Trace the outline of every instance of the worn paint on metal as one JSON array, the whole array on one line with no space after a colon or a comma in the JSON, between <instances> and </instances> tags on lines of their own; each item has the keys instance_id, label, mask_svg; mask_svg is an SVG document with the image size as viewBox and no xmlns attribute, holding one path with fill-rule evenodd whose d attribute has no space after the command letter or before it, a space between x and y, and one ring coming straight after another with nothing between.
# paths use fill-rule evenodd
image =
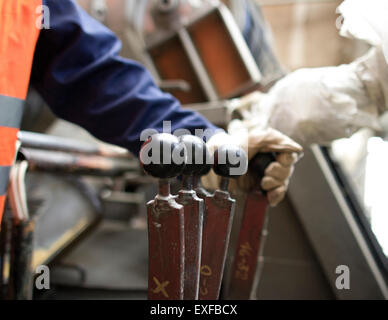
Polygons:
<instances>
[{"instance_id":1,"label":"worn paint on metal","mask_svg":"<svg viewBox=\"0 0 388 320\"><path fill-rule=\"evenodd\" d=\"M184 276L184 214L183 207L176 202L174 197L170 195L166 197L157 197L152 201L147 204L148 214L149 254L149 263L148 298L151 300L183 300Z\"/></svg>"},{"instance_id":2,"label":"worn paint on metal","mask_svg":"<svg viewBox=\"0 0 388 320\"><path fill-rule=\"evenodd\" d=\"M262 233L265 222L268 209L268 201L265 195L260 190L256 190L247 194L243 218L235 253L231 276L231 283L229 289L229 294L228 298L235 300L248 300L251 296L261 245Z\"/></svg>"},{"instance_id":3,"label":"worn paint on metal","mask_svg":"<svg viewBox=\"0 0 388 320\"><path fill-rule=\"evenodd\" d=\"M203 232L201 266L200 286L199 297L200 300L216 300L218 299L221 286L225 262L230 236L235 206L235 201L230 196L228 192L217 190L213 196L207 196L204 198L205 202L205 208Z\"/></svg>"},{"instance_id":4,"label":"worn paint on metal","mask_svg":"<svg viewBox=\"0 0 388 320\"><path fill-rule=\"evenodd\" d=\"M179 192L177 200L179 204L183 205L184 209L184 221L185 243L185 260L184 299L186 300L197 300L199 291L200 269L202 242L203 225L204 205L204 201L197 196L194 190L189 191L183 190Z\"/></svg>"}]
</instances>

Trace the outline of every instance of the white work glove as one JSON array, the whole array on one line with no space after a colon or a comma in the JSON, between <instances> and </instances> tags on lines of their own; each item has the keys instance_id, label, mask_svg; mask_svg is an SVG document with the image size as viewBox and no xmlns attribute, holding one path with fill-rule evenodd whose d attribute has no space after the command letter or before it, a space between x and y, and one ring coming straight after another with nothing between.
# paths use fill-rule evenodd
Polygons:
<instances>
[{"instance_id":1,"label":"white work glove","mask_svg":"<svg viewBox=\"0 0 388 320\"><path fill-rule=\"evenodd\" d=\"M387 17L388 11L388 2L385 0L344 0L336 11L341 14L343 18L343 22L340 31L340 35L350 38L361 40L373 46L382 48L387 62L388 64L388 21Z\"/></svg>"},{"instance_id":2,"label":"white work glove","mask_svg":"<svg viewBox=\"0 0 388 320\"><path fill-rule=\"evenodd\" d=\"M229 130L230 134L224 133L218 133L209 140L207 144L209 151L213 154L216 149L223 145L238 145L246 151L250 160L258 153L274 152L278 153L276 161L271 164L265 171L265 175L261 182L261 187L267 191L267 197L271 206L276 206L284 197L288 187L289 180L293 172L295 163L298 159L298 154L302 153L302 147L280 132L270 128L266 129L255 129L248 131L240 120L235 120L230 123ZM257 185L258 181L256 181L248 174L231 180L230 189L232 192L237 188L244 191L250 191ZM212 171L208 175L202 178L202 184L207 188L213 190L219 188L220 177L216 176Z\"/></svg>"},{"instance_id":3,"label":"white work glove","mask_svg":"<svg viewBox=\"0 0 388 320\"><path fill-rule=\"evenodd\" d=\"M380 50L374 48L365 56L348 65L333 67L302 69L292 73L281 80L273 87L263 102L263 107L272 109L269 119L269 125L288 135L298 142L305 146L316 143L321 145L328 144L337 139L349 137L361 128L367 127L377 131L381 130L378 117L385 111L388 92L388 71L385 59Z\"/></svg>"},{"instance_id":4,"label":"white work glove","mask_svg":"<svg viewBox=\"0 0 388 320\"><path fill-rule=\"evenodd\" d=\"M310 68L300 69L291 73L282 79L266 94L256 92L232 104L234 112L238 112L243 120L245 127L252 128L259 126L268 126L278 130L304 146L315 144L327 145L336 139L349 137L361 128L366 127L380 131L379 116L386 111L388 100L388 66L380 49L374 48L363 57L348 65L343 65L336 67Z\"/></svg>"},{"instance_id":5,"label":"white work glove","mask_svg":"<svg viewBox=\"0 0 388 320\"><path fill-rule=\"evenodd\" d=\"M291 73L278 82L267 94L255 93L238 101L235 105L245 123L246 127L250 128L262 125L275 128L304 146L315 143L322 144L328 144L335 139L349 137L360 128L367 127L377 131L381 129L378 119L388 108L388 21L387 17L388 9L388 0L346 0L339 6L338 11L343 17L343 23L340 31L341 35L366 42L373 47L367 54L350 64L334 67L312 68L301 69Z\"/></svg>"}]
</instances>

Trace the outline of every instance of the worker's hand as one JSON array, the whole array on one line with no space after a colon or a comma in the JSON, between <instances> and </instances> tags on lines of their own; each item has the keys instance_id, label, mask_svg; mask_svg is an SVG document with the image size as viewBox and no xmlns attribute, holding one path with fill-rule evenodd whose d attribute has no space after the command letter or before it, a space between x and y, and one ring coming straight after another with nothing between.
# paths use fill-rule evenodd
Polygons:
<instances>
[{"instance_id":1,"label":"worker's hand","mask_svg":"<svg viewBox=\"0 0 388 320\"><path fill-rule=\"evenodd\" d=\"M207 144L210 152L212 153L221 146L233 144L242 147L248 154L248 158L251 159L258 153L277 152L277 157L276 161L269 165L265 172L265 175L261 182L261 187L267 191L268 200L271 206L276 206L284 197L288 186L289 180L294 170L294 166L302 152L302 147L292 140L278 131L271 128L247 130L239 120L233 120L229 129L230 134L224 133L219 133L212 137ZM244 191L249 191L256 187L258 182L253 177L247 174L238 178L235 182L230 184L230 191L237 188ZM220 180L221 179L212 172L203 178L202 182L205 187L213 190L218 188Z\"/></svg>"},{"instance_id":2,"label":"worker's hand","mask_svg":"<svg viewBox=\"0 0 388 320\"><path fill-rule=\"evenodd\" d=\"M372 48L367 54L350 64L334 67L306 68L297 70L287 75L276 83L267 94L256 92L247 96L230 101L230 110L233 116L243 120L245 128L251 129L258 127L271 127L285 134L303 146L308 146L312 144L329 145L333 140L349 137L361 128L369 128L376 131L382 130L379 118L388 108L388 65L382 50L378 48Z\"/></svg>"}]
</instances>

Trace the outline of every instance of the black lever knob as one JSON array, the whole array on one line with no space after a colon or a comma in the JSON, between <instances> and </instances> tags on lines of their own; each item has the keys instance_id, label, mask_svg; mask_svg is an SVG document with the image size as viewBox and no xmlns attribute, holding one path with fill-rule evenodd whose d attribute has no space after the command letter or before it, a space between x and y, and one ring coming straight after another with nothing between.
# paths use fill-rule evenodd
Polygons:
<instances>
[{"instance_id":1,"label":"black lever knob","mask_svg":"<svg viewBox=\"0 0 388 320\"><path fill-rule=\"evenodd\" d=\"M179 176L184 170L187 158L185 145L176 137L170 134L163 133L161 134L156 134L150 137L142 146L139 157L141 165L146 173L158 179L170 179Z\"/></svg>"},{"instance_id":2,"label":"black lever knob","mask_svg":"<svg viewBox=\"0 0 388 320\"><path fill-rule=\"evenodd\" d=\"M190 135L185 135L180 137L180 141L185 145L187 153L187 158L186 165L183 171L182 190L191 190L197 188L199 181L199 177L207 174L211 170L212 166L212 160L210 154L204 141L198 137Z\"/></svg>"},{"instance_id":3,"label":"black lever knob","mask_svg":"<svg viewBox=\"0 0 388 320\"><path fill-rule=\"evenodd\" d=\"M215 151L214 156L214 171L216 174L226 178L236 178L246 173L248 168L248 157L245 151L241 148L237 146L233 145L223 145Z\"/></svg>"},{"instance_id":4,"label":"black lever knob","mask_svg":"<svg viewBox=\"0 0 388 320\"><path fill-rule=\"evenodd\" d=\"M272 153L259 153L254 156L249 163L249 174L257 181L258 185L259 187L261 182L265 175L265 171L267 168L271 163L276 161L276 153L270 152ZM267 193L260 187L259 189L264 193Z\"/></svg>"},{"instance_id":5,"label":"black lever knob","mask_svg":"<svg viewBox=\"0 0 388 320\"><path fill-rule=\"evenodd\" d=\"M187 154L187 158L186 165L182 173L187 176L201 176L206 174L211 170L212 164L209 152L205 143L201 138L191 135L185 135L181 136L179 140L185 145Z\"/></svg>"},{"instance_id":6,"label":"black lever knob","mask_svg":"<svg viewBox=\"0 0 388 320\"><path fill-rule=\"evenodd\" d=\"M220 189L223 191L228 191L229 179L232 178L236 178L243 175L247 172L248 166L248 157L245 151L241 148L237 146L233 145L223 145L216 150L214 154L214 164L213 169L216 174L222 177Z\"/></svg>"}]
</instances>

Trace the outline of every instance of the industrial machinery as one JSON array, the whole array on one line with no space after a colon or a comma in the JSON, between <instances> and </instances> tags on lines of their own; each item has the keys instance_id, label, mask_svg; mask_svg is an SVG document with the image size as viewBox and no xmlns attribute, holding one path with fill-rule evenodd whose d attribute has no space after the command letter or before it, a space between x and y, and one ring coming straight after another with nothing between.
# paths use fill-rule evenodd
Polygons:
<instances>
[{"instance_id":1,"label":"industrial machinery","mask_svg":"<svg viewBox=\"0 0 388 320\"><path fill-rule=\"evenodd\" d=\"M148 294L149 299L198 300L217 300L220 293L235 209L235 200L231 198L228 188L229 179L239 177L233 174L233 168L242 168L240 174L245 173L248 167L248 158L243 150L234 146L225 145L216 150L213 156L209 157L206 146L201 139L190 136L184 136L180 139L168 134L153 135L144 145L140 154L142 166L146 172L160 180L157 198L147 204L148 210L149 261ZM232 298L249 299L259 251L259 241L267 209L265 197L260 190L247 197L245 209L245 221L240 232L238 250L235 257L232 285L230 290ZM220 189L212 194L195 189L194 180L209 170L212 163L215 174L221 176ZM272 155L259 155L251 162L251 169L259 173L258 184L263 176L264 170L274 159ZM177 197L171 195L169 180L183 173L182 188ZM150 162L147 155L159 149L157 158ZM182 161L171 161L173 154L182 154ZM166 151L169 156L166 161Z\"/></svg>"},{"instance_id":2,"label":"industrial machinery","mask_svg":"<svg viewBox=\"0 0 388 320\"><path fill-rule=\"evenodd\" d=\"M314 146L306 151L295 172L286 198L277 208L268 208L265 195L259 187L248 194L228 192L229 164L217 161L230 152L237 154L241 151L227 147L210 155L201 139L191 136L176 137L165 135L153 136L146 145L168 145L167 149L181 155L181 164L159 163L154 165L139 161L127 153L80 140L23 131L19 138L21 144L17 162L12 170L8 205L3 222L0 243L0 294L2 299L88 299L92 298L157 299L388 299L388 260L383 237L377 235L375 212L381 215L387 205L383 195L374 207L369 194L379 191L363 182L373 174L363 176L359 173L374 166L387 167L375 159L385 159L386 142L370 133L360 144L363 152L359 162L350 164L351 151L345 156L333 149ZM178 16L179 1L152 1L153 7L145 5L146 1L106 0L78 0L92 15L115 31L123 40L123 55L142 61L153 74L160 87L179 98L186 108L194 108L220 127L225 127L232 117L230 109L232 99L261 87L261 74L232 16L225 6L207 1L205 5ZM37 267L43 265L50 267L51 288L42 290L34 289ZM259 155L246 166L257 173L258 182L274 154ZM199 181L209 170L214 170L220 178L219 190L204 190ZM345 266L351 271L350 291L337 285L339 268ZM144 16L133 16L137 6L151 14L151 27L145 25ZM43 118L47 122L35 131L45 131L54 117L42 117L40 112L29 125ZM357 182L348 177L355 173L359 174ZM36 99L31 92L30 103Z\"/></svg>"}]
</instances>

